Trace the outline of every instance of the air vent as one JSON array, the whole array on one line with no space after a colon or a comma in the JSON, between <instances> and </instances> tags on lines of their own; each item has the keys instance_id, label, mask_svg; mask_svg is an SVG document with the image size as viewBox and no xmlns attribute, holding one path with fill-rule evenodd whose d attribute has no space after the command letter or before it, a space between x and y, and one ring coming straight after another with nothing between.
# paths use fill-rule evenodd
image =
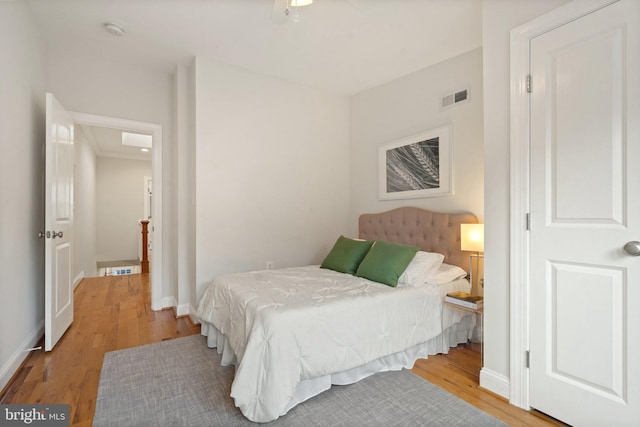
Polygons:
<instances>
[{"instance_id":1,"label":"air vent","mask_svg":"<svg viewBox=\"0 0 640 427\"><path fill-rule=\"evenodd\" d=\"M469 94L468 89L463 89L446 95L441 98L441 109L445 109L450 107L454 105L468 100Z\"/></svg>"}]
</instances>

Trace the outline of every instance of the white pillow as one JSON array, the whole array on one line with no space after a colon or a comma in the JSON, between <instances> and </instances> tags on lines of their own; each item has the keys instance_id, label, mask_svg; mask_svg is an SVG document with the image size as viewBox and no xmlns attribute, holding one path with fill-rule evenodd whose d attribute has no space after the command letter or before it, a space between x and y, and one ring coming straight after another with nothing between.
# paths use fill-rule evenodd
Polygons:
<instances>
[{"instance_id":1,"label":"white pillow","mask_svg":"<svg viewBox=\"0 0 640 427\"><path fill-rule=\"evenodd\" d=\"M434 287L446 284L457 279L462 278L467 276L466 271L461 268L457 266L442 263L438 271L434 274L426 278L426 283Z\"/></svg>"},{"instance_id":2,"label":"white pillow","mask_svg":"<svg viewBox=\"0 0 640 427\"><path fill-rule=\"evenodd\" d=\"M402 274L398 279L398 285L421 285L425 282L427 278L435 274L440 267L444 259L444 255L437 253L418 251L410 263Z\"/></svg>"}]
</instances>

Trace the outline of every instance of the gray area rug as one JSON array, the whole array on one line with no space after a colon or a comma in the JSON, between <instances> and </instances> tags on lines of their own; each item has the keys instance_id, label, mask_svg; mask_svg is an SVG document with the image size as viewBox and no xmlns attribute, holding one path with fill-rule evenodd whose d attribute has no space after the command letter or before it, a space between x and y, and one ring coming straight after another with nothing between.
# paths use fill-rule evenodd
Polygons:
<instances>
[{"instance_id":1,"label":"gray area rug","mask_svg":"<svg viewBox=\"0 0 640 427\"><path fill-rule=\"evenodd\" d=\"M244 417L229 396L235 368L220 366L220 358L215 349L207 349L205 337L196 335L105 354L100 380L93 426L239 426L256 425ZM405 371L378 373L352 385L337 386L293 408L289 413L268 425L279 426L506 426L502 422L412 373Z\"/></svg>"}]
</instances>

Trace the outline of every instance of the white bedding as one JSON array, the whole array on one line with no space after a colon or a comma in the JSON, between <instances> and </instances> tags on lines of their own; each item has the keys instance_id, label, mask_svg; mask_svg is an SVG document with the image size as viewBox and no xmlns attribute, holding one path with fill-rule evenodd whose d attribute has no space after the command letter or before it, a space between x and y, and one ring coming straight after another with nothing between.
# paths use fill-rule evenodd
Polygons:
<instances>
[{"instance_id":1,"label":"white bedding","mask_svg":"<svg viewBox=\"0 0 640 427\"><path fill-rule=\"evenodd\" d=\"M203 324L203 334L213 333L222 335L216 345L225 347L223 363L237 365L231 395L244 415L252 421L267 422L276 419L290 407L298 386L306 380L351 370L386 356L394 355L422 344L441 334L443 330L460 321L465 313L459 310L443 310L442 296L453 290L469 291L469 283L464 280L441 286L398 287L394 288L364 279L313 266L261 271L220 276L206 289L198 308L197 315Z\"/></svg>"}]
</instances>

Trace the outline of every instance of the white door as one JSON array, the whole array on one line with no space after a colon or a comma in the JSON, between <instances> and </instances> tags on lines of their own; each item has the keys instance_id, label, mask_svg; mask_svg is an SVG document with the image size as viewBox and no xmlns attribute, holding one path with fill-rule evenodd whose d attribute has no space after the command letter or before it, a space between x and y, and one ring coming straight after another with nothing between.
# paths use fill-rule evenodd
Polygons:
<instances>
[{"instance_id":1,"label":"white door","mask_svg":"<svg viewBox=\"0 0 640 427\"><path fill-rule=\"evenodd\" d=\"M45 350L50 352L73 321L72 239L73 225L73 174L74 142L74 122L52 94L46 93L46 155L45 178Z\"/></svg>"},{"instance_id":2,"label":"white door","mask_svg":"<svg viewBox=\"0 0 640 427\"><path fill-rule=\"evenodd\" d=\"M628 241L640 241L640 12L640 0L623 0L532 39L531 47L532 94L531 101L530 364L530 406L575 426L640 426L640 257L630 255L622 249Z\"/></svg>"}]
</instances>

